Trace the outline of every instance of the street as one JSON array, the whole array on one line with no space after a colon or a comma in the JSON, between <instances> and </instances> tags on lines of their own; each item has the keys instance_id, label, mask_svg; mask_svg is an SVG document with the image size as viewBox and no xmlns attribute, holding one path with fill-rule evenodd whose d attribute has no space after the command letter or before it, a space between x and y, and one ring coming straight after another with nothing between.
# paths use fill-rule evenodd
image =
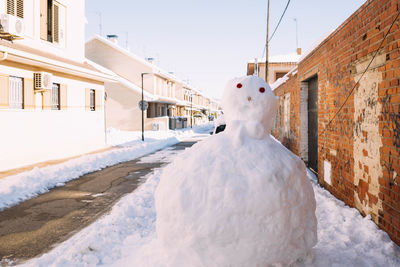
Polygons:
<instances>
[{"instance_id":1,"label":"street","mask_svg":"<svg viewBox=\"0 0 400 267\"><path fill-rule=\"evenodd\" d=\"M112 207L122 196L133 191L146 180L145 177L155 169L160 167L166 163L166 159L160 158L159 162L145 163L140 158L94 172L85 175L68 183L62 187L56 188L47 193L0 212L0 262L12 261L19 262L42 254L48 251L57 244L66 240L83 228L84 228L109 211ZM178 143L167 150L182 150L193 145L196 140Z\"/></svg>"}]
</instances>

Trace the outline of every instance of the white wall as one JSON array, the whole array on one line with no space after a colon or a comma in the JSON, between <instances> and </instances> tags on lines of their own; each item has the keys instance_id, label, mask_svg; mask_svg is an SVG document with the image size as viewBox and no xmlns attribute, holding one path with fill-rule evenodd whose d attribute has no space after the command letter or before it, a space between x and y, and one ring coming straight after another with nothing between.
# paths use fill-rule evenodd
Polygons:
<instances>
[{"instance_id":1,"label":"white wall","mask_svg":"<svg viewBox=\"0 0 400 267\"><path fill-rule=\"evenodd\" d=\"M85 111L85 88L91 88L102 94L104 93L104 86L100 84L95 84L69 78L54 76L54 82L67 85L67 99L68 109L64 110L49 110L33 109L22 110L0 109L0 171L49 160L68 157L97 150L105 147L104 108L97 111ZM33 71L0 65L0 73L25 78L33 79Z\"/></svg>"},{"instance_id":2,"label":"white wall","mask_svg":"<svg viewBox=\"0 0 400 267\"><path fill-rule=\"evenodd\" d=\"M105 138L104 135L104 118L102 112L64 111L56 111L0 110L0 124L3 128L0 132L0 171L44 161L68 157L96 150L104 147Z\"/></svg>"}]
</instances>

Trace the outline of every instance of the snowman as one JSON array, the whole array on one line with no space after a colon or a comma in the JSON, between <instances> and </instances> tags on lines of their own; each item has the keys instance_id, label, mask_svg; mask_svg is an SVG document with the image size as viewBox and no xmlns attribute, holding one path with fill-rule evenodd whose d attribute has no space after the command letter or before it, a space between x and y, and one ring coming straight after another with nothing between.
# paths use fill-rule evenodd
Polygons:
<instances>
[{"instance_id":1,"label":"snowman","mask_svg":"<svg viewBox=\"0 0 400 267\"><path fill-rule=\"evenodd\" d=\"M225 131L198 143L185 151L163 170L155 196L155 203L157 215L156 226L158 239L169 259L165 266L202 266L206 267L281 266L288 266L311 258L311 250L317 241L317 222L315 214L316 203L312 186L307 177L304 163L269 135L276 113L276 98L268 85L261 78L254 76L247 76L231 80L225 89L222 101L227 127Z\"/></svg>"}]
</instances>

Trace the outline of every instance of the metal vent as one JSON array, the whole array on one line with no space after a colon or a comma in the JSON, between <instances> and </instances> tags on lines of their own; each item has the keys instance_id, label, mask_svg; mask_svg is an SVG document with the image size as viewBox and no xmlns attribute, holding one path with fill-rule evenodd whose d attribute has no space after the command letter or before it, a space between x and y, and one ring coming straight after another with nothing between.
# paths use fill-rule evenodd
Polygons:
<instances>
[{"instance_id":1,"label":"metal vent","mask_svg":"<svg viewBox=\"0 0 400 267\"><path fill-rule=\"evenodd\" d=\"M16 0L17 8L16 16L20 18L24 18L24 0Z\"/></svg>"},{"instance_id":2,"label":"metal vent","mask_svg":"<svg viewBox=\"0 0 400 267\"><path fill-rule=\"evenodd\" d=\"M15 0L7 0L7 14L14 15L15 15Z\"/></svg>"},{"instance_id":3,"label":"metal vent","mask_svg":"<svg viewBox=\"0 0 400 267\"><path fill-rule=\"evenodd\" d=\"M41 73L34 73L34 78L35 88L41 88L42 84L42 77Z\"/></svg>"}]
</instances>

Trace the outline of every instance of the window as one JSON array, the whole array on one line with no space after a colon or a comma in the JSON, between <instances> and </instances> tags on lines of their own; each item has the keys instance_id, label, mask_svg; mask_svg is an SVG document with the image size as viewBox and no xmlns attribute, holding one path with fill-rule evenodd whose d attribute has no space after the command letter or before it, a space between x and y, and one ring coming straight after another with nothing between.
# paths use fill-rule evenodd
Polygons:
<instances>
[{"instance_id":1,"label":"window","mask_svg":"<svg viewBox=\"0 0 400 267\"><path fill-rule=\"evenodd\" d=\"M60 110L60 84L58 84L54 83L52 87L51 98L51 109L54 110Z\"/></svg>"},{"instance_id":2,"label":"window","mask_svg":"<svg viewBox=\"0 0 400 267\"><path fill-rule=\"evenodd\" d=\"M41 39L48 41L48 42L57 43L63 46L64 44L64 32L65 8L61 5L55 1L51 0L41 0L40 13L40 33Z\"/></svg>"},{"instance_id":3,"label":"window","mask_svg":"<svg viewBox=\"0 0 400 267\"><path fill-rule=\"evenodd\" d=\"M9 79L9 85L10 91L9 98L10 108L15 109L23 109L24 100L23 97L23 78L10 76Z\"/></svg>"},{"instance_id":4,"label":"window","mask_svg":"<svg viewBox=\"0 0 400 267\"><path fill-rule=\"evenodd\" d=\"M280 78L281 78L287 74L287 72L275 72L275 81L279 79Z\"/></svg>"},{"instance_id":5,"label":"window","mask_svg":"<svg viewBox=\"0 0 400 267\"><path fill-rule=\"evenodd\" d=\"M7 0L7 14L8 14L19 17L20 18L24 18L24 0Z\"/></svg>"},{"instance_id":6,"label":"window","mask_svg":"<svg viewBox=\"0 0 400 267\"><path fill-rule=\"evenodd\" d=\"M89 107L91 111L95 111L95 91L94 89L90 89L90 105Z\"/></svg>"}]
</instances>

